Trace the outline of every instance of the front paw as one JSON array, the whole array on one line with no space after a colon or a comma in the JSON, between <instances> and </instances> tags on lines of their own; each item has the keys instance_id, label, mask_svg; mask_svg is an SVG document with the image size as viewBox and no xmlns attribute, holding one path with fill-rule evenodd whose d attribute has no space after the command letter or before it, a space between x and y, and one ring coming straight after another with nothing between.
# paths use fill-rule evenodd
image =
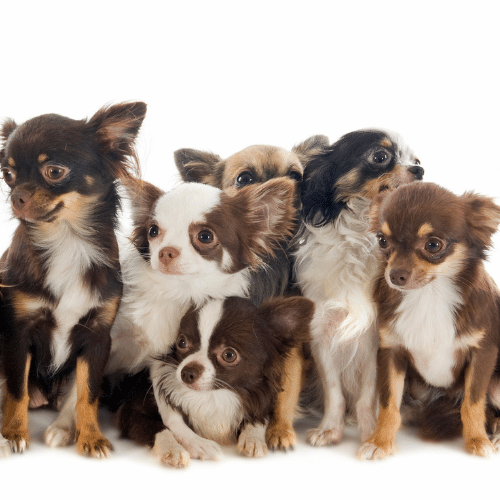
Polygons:
<instances>
[{"instance_id":1,"label":"front paw","mask_svg":"<svg viewBox=\"0 0 500 500\"><path fill-rule=\"evenodd\" d=\"M97 432L92 433L79 434L77 441L77 451L82 455L97 458L108 458L113 448L110 442L101 434Z\"/></svg>"},{"instance_id":2,"label":"front paw","mask_svg":"<svg viewBox=\"0 0 500 500\"><path fill-rule=\"evenodd\" d=\"M177 449L171 450L163 450L153 447L152 451L155 457L164 465L165 465L177 468L185 468L189 466L190 460L190 455L186 450L181 447Z\"/></svg>"},{"instance_id":3,"label":"front paw","mask_svg":"<svg viewBox=\"0 0 500 500\"><path fill-rule=\"evenodd\" d=\"M182 444L188 452L191 458L203 460L211 460L218 461L222 456L222 450L220 446L214 441L197 436L195 439L191 439L188 441L182 441Z\"/></svg>"},{"instance_id":4,"label":"front paw","mask_svg":"<svg viewBox=\"0 0 500 500\"><path fill-rule=\"evenodd\" d=\"M4 458L11 454L11 446L8 440L6 440L0 433L0 458Z\"/></svg>"},{"instance_id":5,"label":"front paw","mask_svg":"<svg viewBox=\"0 0 500 500\"><path fill-rule=\"evenodd\" d=\"M489 439L485 437L479 437L466 440L465 446L467 451L472 454L483 457L489 457L496 451L495 447Z\"/></svg>"},{"instance_id":6,"label":"front paw","mask_svg":"<svg viewBox=\"0 0 500 500\"><path fill-rule=\"evenodd\" d=\"M76 438L75 430L68 427L60 427L52 423L46 430L44 434L44 440L47 445L53 448L66 446L75 442Z\"/></svg>"},{"instance_id":7,"label":"front paw","mask_svg":"<svg viewBox=\"0 0 500 500\"><path fill-rule=\"evenodd\" d=\"M265 442L257 438L248 437L246 438L240 436L237 447L239 453L244 456L255 458L259 458L264 456L267 454L268 448Z\"/></svg>"},{"instance_id":8,"label":"front paw","mask_svg":"<svg viewBox=\"0 0 500 500\"><path fill-rule=\"evenodd\" d=\"M2 434L7 441L11 451L13 452L22 453L29 447L30 438L27 430L16 428L18 429L11 429L13 430L5 429L2 430Z\"/></svg>"},{"instance_id":9,"label":"front paw","mask_svg":"<svg viewBox=\"0 0 500 500\"><path fill-rule=\"evenodd\" d=\"M328 429L316 428L309 431L307 440L310 445L317 446L324 446L330 444L335 444L339 443L342 439L343 435L343 429Z\"/></svg>"},{"instance_id":10,"label":"front paw","mask_svg":"<svg viewBox=\"0 0 500 500\"><path fill-rule=\"evenodd\" d=\"M266 439L267 445L270 449L275 450L282 450L286 451L294 447L296 443L296 435L293 427L275 422L270 424L266 432Z\"/></svg>"},{"instance_id":11,"label":"front paw","mask_svg":"<svg viewBox=\"0 0 500 500\"><path fill-rule=\"evenodd\" d=\"M357 458L361 460L374 460L383 459L388 457L396 452L396 448L394 443L380 443L376 444L371 441L367 441L362 444L357 453Z\"/></svg>"}]
</instances>

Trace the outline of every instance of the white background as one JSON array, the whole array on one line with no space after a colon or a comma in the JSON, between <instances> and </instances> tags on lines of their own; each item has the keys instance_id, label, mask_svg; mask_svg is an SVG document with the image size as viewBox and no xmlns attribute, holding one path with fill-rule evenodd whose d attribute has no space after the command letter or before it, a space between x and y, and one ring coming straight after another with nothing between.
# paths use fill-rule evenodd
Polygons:
<instances>
[{"instance_id":1,"label":"white background","mask_svg":"<svg viewBox=\"0 0 500 500\"><path fill-rule=\"evenodd\" d=\"M38 114L54 112L77 119L90 116L106 103L140 99L148 103L148 112L138 143L144 178L166 189L179 182L171 153L181 147L206 149L225 157L251 144L272 144L289 148L314 134L326 134L333 141L346 132L376 125L400 132L421 159L427 181L437 182L460 194L468 189L498 197L500 111L498 61L500 41L495 2L430 1L324 2L220 2L211 0L203 2L178 1L172 2L15 2L1 6L0 118L12 117L19 123ZM73 448L50 450L42 442L42 432L55 416L47 410L31 412L32 447L24 454L0 461L0 478L14 486L18 493L48 498L88 496L130 498L153 494L163 497L235 496L241 498L312 495L401 496L412 498L494 493L498 480L500 453L488 460L467 456L461 440L440 444L423 443L410 429L398 434L399 455L380 463L364 463L356 461L357 435L353 429L340 446L317 449L305 444L305 432L311 422L299 423L299 444L293 452L272 454L261 460L243 459L228 447L221 462L193 462L188 471L169 470L157 465L145 449L119 439L107 413L103 413L103 429L116 446L112 458L102 461L81 458ZM7 203L0 212L0 250L7 248L14 226ZM500 255L493 249L488 269L500 283Z\"/></svg>"}]
</instances>

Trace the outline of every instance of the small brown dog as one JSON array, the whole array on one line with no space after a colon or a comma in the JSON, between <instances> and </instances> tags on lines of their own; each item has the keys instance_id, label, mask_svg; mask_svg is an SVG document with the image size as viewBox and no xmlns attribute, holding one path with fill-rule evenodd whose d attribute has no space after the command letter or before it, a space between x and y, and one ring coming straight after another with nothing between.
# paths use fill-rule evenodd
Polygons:
<instances>
[{"instance_id":1,"label":"small brown dog","mask_svg":"<svg viewBox=\"0 0 500 500\"><path fill-rule=\"evenodd\" d=\"M400 407L406 380L418 381L422 387L441 389L461 402L460 411L466 450L475 455L489 456L495 449L486 432L486 404L499 408L497 359L500 342L500 292L483 266L492 237L500 223L500 208L489 198L470 193L458 196L432 183L413 183L379 194L371 207L372 229L377 234L381 250L386 262L384 274L379 278L375 291L377 305L380 340L377 369L380 408L376 430L360 449L357 456L362 459L383 458L395 452L395 436L401 422Z\"/></svg>"}]
</instances>

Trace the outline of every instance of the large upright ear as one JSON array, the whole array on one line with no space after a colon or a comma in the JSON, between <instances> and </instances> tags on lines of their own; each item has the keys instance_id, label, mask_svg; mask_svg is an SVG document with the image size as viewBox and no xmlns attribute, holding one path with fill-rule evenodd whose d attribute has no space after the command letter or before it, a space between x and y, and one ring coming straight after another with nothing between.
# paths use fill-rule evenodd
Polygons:
<instances>
[{"instance_id":1,"label":"large upright ear","mask_svg":"<svg viewBox=\"0 0 500 500\"><path fill-rule=\"evenodd\" d=\"M283 344L288 347L294 347L310 340L310 324L312 320L315 307L312 301L303 297L298 297L280 298L274 298L267 301L262 304L259 311L265 321L273 331L277 339Z\"/></svg>"},{"instance_id":2,"label":"large upright ear","mask_svg":"<svg viewBox=\"0 0 500 500\"><path fill-rule=\"evenodd\" d=\"M292 179L284 178L276 178L263 183L251 185L239 190L232 189L222 193L221 200L227 200L231 213L238 223L239 238L243 253L243 261L252 267L261 263L261 257L274 253L273 249L293 234L295 219L294 197L295 183Z\"/></svg>"},{"instance_id":3,"label":"large upright ear","mask_svg":"<svg viewBox=\"0 0 500 500\"><path fill-rule=\"evenodd\" d=\"M132 102L130 103L122 103L102 108L89 120L88 125L95 134L99 149L106 157L113 176L118 179L122 179L132 174L139 175L139 164L135 150L134 143L146 113L147 105L143 102Z\"/></svg>"},{"instance_id":4,"label":"large upright ear","mask_svg":"<svg viewBox=\"0 0 500 500\"><path fill-rule=\"evenodd\" d=\"M212 153L191 149L180 149L174 152L174 159L178 170L182 178L185 182L197 182L211 185L220 188L222 187L222 180L218 174L220 167L218 164L223 160L219 156Z\"/></svg>"},{"instance_id":5,"label":"large upright ear","mask_svg":"<svg viewBox=\"0 0 500 500\"><path fill-rule=\"evenodd\" d=\"M8 138L17 127L17 125L13 119L8 118L4 121L0 130L0 142L1 140L0 149L0 161L4 156L4 147L6 142Z\"/></svg>"},{"instance_id":6,"label":"large upright ear","mask_svg":"<svg viewBox=\"0 0 500 500\"><path fill-rule=\"evenodd\" d=\"M496 205L492 198L469 192L461 196L465 203L465 216L467 223L467 229L468 239L474 244L486 249L492 245L492 236L497 230L500 224L500 206Z\"/></svg>"},{"instance_id":7,"label":"large upright ear","mask_svg":"<svg viewBox=\"0 0 500 500\"><path fill-rule=\"evenodd\" d=\"M316 135L311 137L299 144L293 147L292 150L299 158L304 168L310 162L312 158L326 151L329 146L329 141L327 136L321 135Z\"/></svg>"}]
</instances>

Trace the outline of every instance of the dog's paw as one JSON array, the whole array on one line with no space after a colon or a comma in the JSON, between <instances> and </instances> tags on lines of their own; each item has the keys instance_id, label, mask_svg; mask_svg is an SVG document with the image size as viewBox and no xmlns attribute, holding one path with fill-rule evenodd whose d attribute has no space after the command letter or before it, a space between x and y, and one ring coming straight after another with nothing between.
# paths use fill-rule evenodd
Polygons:
<instances>
[{"instance_id":1,"label":"dog's paw","mask_svg":"<svg viewBox=\"0 0 500 500\"><path fill-rule=\"evenodd\" d=\"M29 434L27 430L18 429L12 430L3 429L2 433L9 446L11 451L17 453L23 453L29 446L30 439Z\"/></svg>"},{"instance_id":2,"label":"dog's paw","mask_svg":"<svg viewBox=\"0 0 500 500\"><path fill-rule=\"evenodd\" d=\"M190 460L190 456L188 452L184 448L180 447L179 449L171 450L160 450L153 447L152 451L155 456L160 462L161 464L177 468L185 468L189 466Z\"/></svg>"},{"instance_id":3,"label":"dog's paw","mask_svg":"<svg viewBox=\"0 0 500 500\"><path fill-rule=\"evenodd\" d=\"M467 451L472 454L483 457L490 457L496 450L494 445L488 438L484 437L478 437L467 440L465 444Z\"/></svg>"},{"instance_id":4,"label":"dog's paw","mask_svg":"<svg viewBox=\"0 0 500 500\"><path fill-rule=\"evenodd\" d=\"M343 435L343 429L324 429L318 428L316 429L312 429L309 431L307 439L308 443L314 446L324 446L330 444L335 444L339 443L342 439Z\"/></svg>"},{"instance_id":5,"label":"dog's paw","mask_svg":"<svg viewBox=\"0 0 500 500\"><path fill-rule=\"evenodd\" d=\"M0 434L0 458L4 458L11 454L11 446L8 440L6 439Z\"/></svg>"},{"instance_id":6,"label":"dog's paw","mask_svg":"<svg viewBox=\"0 0 500 500\"><path fill-rule=\"evenodd\" d=\"M96 432L97 433L92 433L80 434L77 440L77 450L82 455L97 458L108 458L113 448L110 442L101 434Z\"/></svg>"},{"instance_id":7,"label":"dog's paw","mask_svg":"<svg viewBox=\"0 0 500 500\"><path fill-rule=\"evenodd\" d=\"M240 435L237 447L239 453L244 456L255 458L259 458L264 456L267 454L268 448L265 442L259 438L247 436L242 439Z\"/></svg>"},{"instance_id":8,"label":"dog's paw","mask_svg":"<svg viewBox=\"0 0 500 500\"><path fill-rule=\"evenodd\" d=\"M217 461L222 457L222 450L220 446L215 442L198 436L194 439L190 439L187 441L182 440L182 444L188 452L192 459L208 460L212 460Z\"/></svg>"},{"instance_id":9,"label":"dog's paw","mask_svg":"<svg viewBox=\"0 0 500 500\"><path fill-rule=\"evenodd\" d=\"M286 451L294 447L296 443L296 434L293 428L288 426L283 425L279 425L279 423L270 424L266 432L266 439L267 445L269 449L276 450L282 450Z\"/></svg>"},{"instance_id":10,"label":"dog's paw","mask_svg":"<svg viewBox=\"0 0 500 500\"><path fill-rule=\"evenodd\" d=\"M367 441L361 445L357 453L357 458L361 460L374 460L383 459L388 457L396 452L396 448L393 444L377 445L370 441Z\"/></svg>"},{"instance_id":11,"label":"dog's paw","mask_svg":"<svg viewBox=\"0 0 500 500\"><path fill-rule=\"evenodd\" d=\"M74 443L76 439L76 435L74 429L65 428L52 424L46 430L44 434L44 440L47 445L52 448L61 447L69 445Z\"/></svg>"}]
</instances>

